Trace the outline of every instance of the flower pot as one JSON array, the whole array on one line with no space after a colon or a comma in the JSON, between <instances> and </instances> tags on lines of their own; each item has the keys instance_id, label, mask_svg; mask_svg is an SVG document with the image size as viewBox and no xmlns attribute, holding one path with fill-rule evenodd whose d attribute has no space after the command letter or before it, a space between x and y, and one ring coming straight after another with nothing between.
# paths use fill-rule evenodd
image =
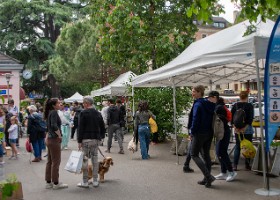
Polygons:
<instances>
[{"instance_id":1,"label":"flower pot","mask_svg":"<svg viewBox=\"0 0 280 200\"><path fill-rule=\"evenodd\" d=\"M6 183L0 191L0 199L7 200L21 200L23 199L23 195L22 186L21 182L18 182L14 183Z\"/></svg>"}]
</instances>

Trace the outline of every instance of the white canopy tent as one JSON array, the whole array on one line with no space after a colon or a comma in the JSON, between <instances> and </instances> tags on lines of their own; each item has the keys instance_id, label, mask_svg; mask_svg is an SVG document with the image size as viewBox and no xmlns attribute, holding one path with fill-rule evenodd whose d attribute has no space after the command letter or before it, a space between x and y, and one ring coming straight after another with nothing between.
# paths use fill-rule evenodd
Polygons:
<instances>
[{"instance_id":1,"label":"white canopy tent","mask_svg":"<svg viewBox=\"0 0 280 200\"><path fill-rule=\"evenodd\" d=\"M250 24L248 20L218 32L205 38L193 43L176 58L162 67L153 71L140 75L133 79L132 84L133 87L148 87L169 86L173 86L173 80L175 86L190 86L200 84L205 85L209 85L227 83L236 81L249 80L257 77L255 61L261 59L265 59L268 41L274 24L274 22L268 19L266 23L262 22L258 22L256 25L256 32L253 33L247 36L243 36ZM264 76L263 65L260 71L260 75Z\"/></svg>"},{"instance_id":2,"label":"white canopy tent","mask_svg":"<svg viewBox=\"0 0 280 200\"><path fill-rule=\"evenodd\" d=\"M77 92L74 94L74 95L68 98L64 99L64 102L67 103L71 103L75 101L79 102L80 103L84 102L83 101L83 96Z\"/></svg>"},{"instance_id":3,"label":"white canopy tent","mask_svg":"<svg viewBox=\"0 0 280 200\"><path fill-rule=\"evenodd\" d=\"M95 97L96 96L101 96L105 95L112 96L131 96L131 95L127 89L127 86L131 84L131 81L133 77L137 77L136 76L133 72L129 71L123 74L122 74L110 84L104 87L97 90L95 90L91 92L91 96Z\"/></svg>"},{"instance_id":4,"label":"white canopy tent","mask_svg":"<svg viewBox=\"0 0 280 200\"><path fill-rule=\"evenodd\" d=\"M176 151L177 149L176 103L175 88L177 86L189 86L201 84L204 85L210 85L210 90L213 84L219 84L252 79L257 78L258 82L258 91L259 99L261 99L260 78L264 76L264 65L262 61L266 58L266 54L269 40L275 22L267 19L266 23L259 21L255 24L256 28L255 32L245 36L244 35L250 25L249 19L245 21L216 33L198 41L193 43L176 58L162 67L153 71L148 72L137 77L132 81L132 90L135 87L150 87L173 86L173 92L174 120L174 125L176 140ZM265 169L265 158L263 145L262 145L263 169ZM261 118L261 136L262 143L264 145L262 121ZM266 170L263 170L264 185L266 181ZM178 152L177 153L177 163L179 163ZM262 66L259 68L259 62L262 62Z\"/></svg>"}]
</instances>

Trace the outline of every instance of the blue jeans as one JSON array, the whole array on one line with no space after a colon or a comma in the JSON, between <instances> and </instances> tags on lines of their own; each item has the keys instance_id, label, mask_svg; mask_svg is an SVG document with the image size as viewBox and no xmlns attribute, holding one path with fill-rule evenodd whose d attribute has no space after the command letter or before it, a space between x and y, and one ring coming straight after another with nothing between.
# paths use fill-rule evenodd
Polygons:
<instances>
[{"instance_id":1,"label":"blue jeans","mask_svg":"<svg viewBox=\"0 0 280 200\"><path fill-rule=\"evenodd\" d=\"M227 171L232 172L233 170L232 166L231 161L228 154L228 148L230 140L230 129L227 127L225 130L224 136L222 140L218 141L216 145L216 154L220 162L221 166L221 171L222 173L226 173Z\"/></svg>"},{"instance_id":2,"label":"blue jeans","mask_svg":"<svg viewBox=\"0 0 280 200\"><path fill-rule=\"evenodd\" d=\"M150 137L150 129L148 124L142 124L138 126L138 132L140 144L142 159L148 159L149 157L148 153L149 149Z\"/></svg>"},{"instance_id":3,"label":"blue jeans","mask_svg":"<svg viewBox=\"0 0 280 200\"><path fill-rule=\"evenodd\" d=\"M4 152L3 149L2 143L0 141L0 158L3 157Z\"/></svg>"},{"instance_id":4,"label":"blue jeans","mask_svg":"<svg viewBox=\"0 0 280 200\"><path fill-rule=\"evenodd\" d=\"M44 139L42 138L38 139L37 140L32 142L32 145L34 153L35 158L37 158L41 157L42 151L44 144Z\"/></svg>"}]
</instances>

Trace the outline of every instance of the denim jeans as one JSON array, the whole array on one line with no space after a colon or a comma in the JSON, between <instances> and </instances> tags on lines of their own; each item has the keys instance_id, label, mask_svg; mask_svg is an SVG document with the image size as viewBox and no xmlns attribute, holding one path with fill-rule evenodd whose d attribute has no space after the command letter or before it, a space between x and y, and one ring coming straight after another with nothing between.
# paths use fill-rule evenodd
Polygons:
<instances>
[{"instance_id":1,"label":"denim jeans","mask_svg":"<svg viewBox=\"0 0 280 200\"><path fill-rule=\"evenodd\" d=\"M230 140L230 129L226 127L223 139L217 142L216 147L216 154L220 162L221 167L221 171L222 173L226 173L227 171L232 172L233 170L232 166L231 161L228 154L228 148Z\"/></svg>"},{"instance_id":2,"label":"denim jeans","mask_svg":"<svg viewBox=\"0 0 280 200\"><path fill-rule=\"evenodd\" d=\"M70 127L67 123L66 125L61 125L62 137L62 145L61 143L62 148L64 148L68 146L69 139L70 133Z\"/></svg>"},{"instance_id":3,"label":"denim jeans","mask_svg":"<svg viewBox=\"0 0 280 200\"><path fill-rule=\"evenodd\" d=\"M140 144L142 159L148 159L149 157L148 153L149 149L150 137L150 128L148 124L142 124L138 126L138 132Z\"/></svg>"},{"instance_id":4,"label":"denim jeans","mask_svg":"<svg viewBox=\"0 0 280 200\"><path fill-rule=\"evenodd\" d=\"M43 146L44 148L44 139L42 138L41 138L37 139L38 140L32 142L32 145L34 153L35 158L41 157Z\"/></svg>"},{"instance_id":5,"label":"denim jeans","mask_svg":"<svg viewBox=\"0 0 280 200\"><path fill-rule=\"evenodd\" d=\"M82 167L83 175L83 182L86 183L88 182L88 159L91 159L93 170L93 179L96 180L97 180L98 176L99 165L98 160L98 147L100 143L100 141L95 139L91 140L82 142L82 147L84 155L83 156L83 163Z\"/></svg>"},{"instance_id":6,"label":"denim jeans","mask_svg":"<svg viewBox=\"0 0 280 200\"><path fill-rule=\"evenodd\" d=\"M237 166L239 162L240 154L240 141L238 136L239 135L235 133L236 145L235 144L234 157L234 166ZM244 134L245 139L246 139L252 142L253 134ZM251 159L249 158L245 158L245 166L248 167L250 166ZM242 141L243 137L243 134L240 134L240 138Z\"/></svg>"},{"instance_id":7,"label":"denim jeans","mask_svg":"<svg viewBox=\"0 0 280 200\"><path fill-rule=\"evenodd\" d=\"M194 161L198 167L199 167L203 174L206 179L209 179L211 174L211 166L210 149L213 137L213 135L211 134L205 133L207 134L195 134L193 137L191 151L191 156ZM201 153L204 161L199 157L199 153Z\"/></svg>"},{"instance_id":8,"label":"denim jeans","mask_svg":"<svg viewBox=\"0 0 280 200\"><path fill-rule=\"evenodd\" d=\"M0 158L3 157L4 152L3 147L1 141L0 143Z\"/></svg>"}]
</instances>

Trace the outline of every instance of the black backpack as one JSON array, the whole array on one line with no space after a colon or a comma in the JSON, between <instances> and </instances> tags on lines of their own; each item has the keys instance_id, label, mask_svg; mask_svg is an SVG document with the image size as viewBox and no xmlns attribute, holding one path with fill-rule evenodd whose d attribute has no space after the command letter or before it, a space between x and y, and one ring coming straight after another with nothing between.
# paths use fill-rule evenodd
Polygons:
<instances>
[{"instance_id":1,"label":"black backpack","mask_svg":"<svg viewBox=\"0 0 280 200\"><path fill-rule=\"evenodd\" d=\"M37 131L40 132L46 132L47 128L46 120L45 122L42 117L40 115L36 114L34 114L33 116L32 114L32 118L34 119L35 126Z\"/></svg>"},{"instance_id":2,"label":"black backpack","mask_svg":"<svg viewBox=\"0 0 280 200\"><path fill-rule=\"evenodd\" d=\"M233 119L233 123L236 128L240 129L245 127L246 125L246 114L243 108L242 106L242 108L238 108L238 103L236 103L236 112L234 114Z\"/></svg>"}]
</instances>

